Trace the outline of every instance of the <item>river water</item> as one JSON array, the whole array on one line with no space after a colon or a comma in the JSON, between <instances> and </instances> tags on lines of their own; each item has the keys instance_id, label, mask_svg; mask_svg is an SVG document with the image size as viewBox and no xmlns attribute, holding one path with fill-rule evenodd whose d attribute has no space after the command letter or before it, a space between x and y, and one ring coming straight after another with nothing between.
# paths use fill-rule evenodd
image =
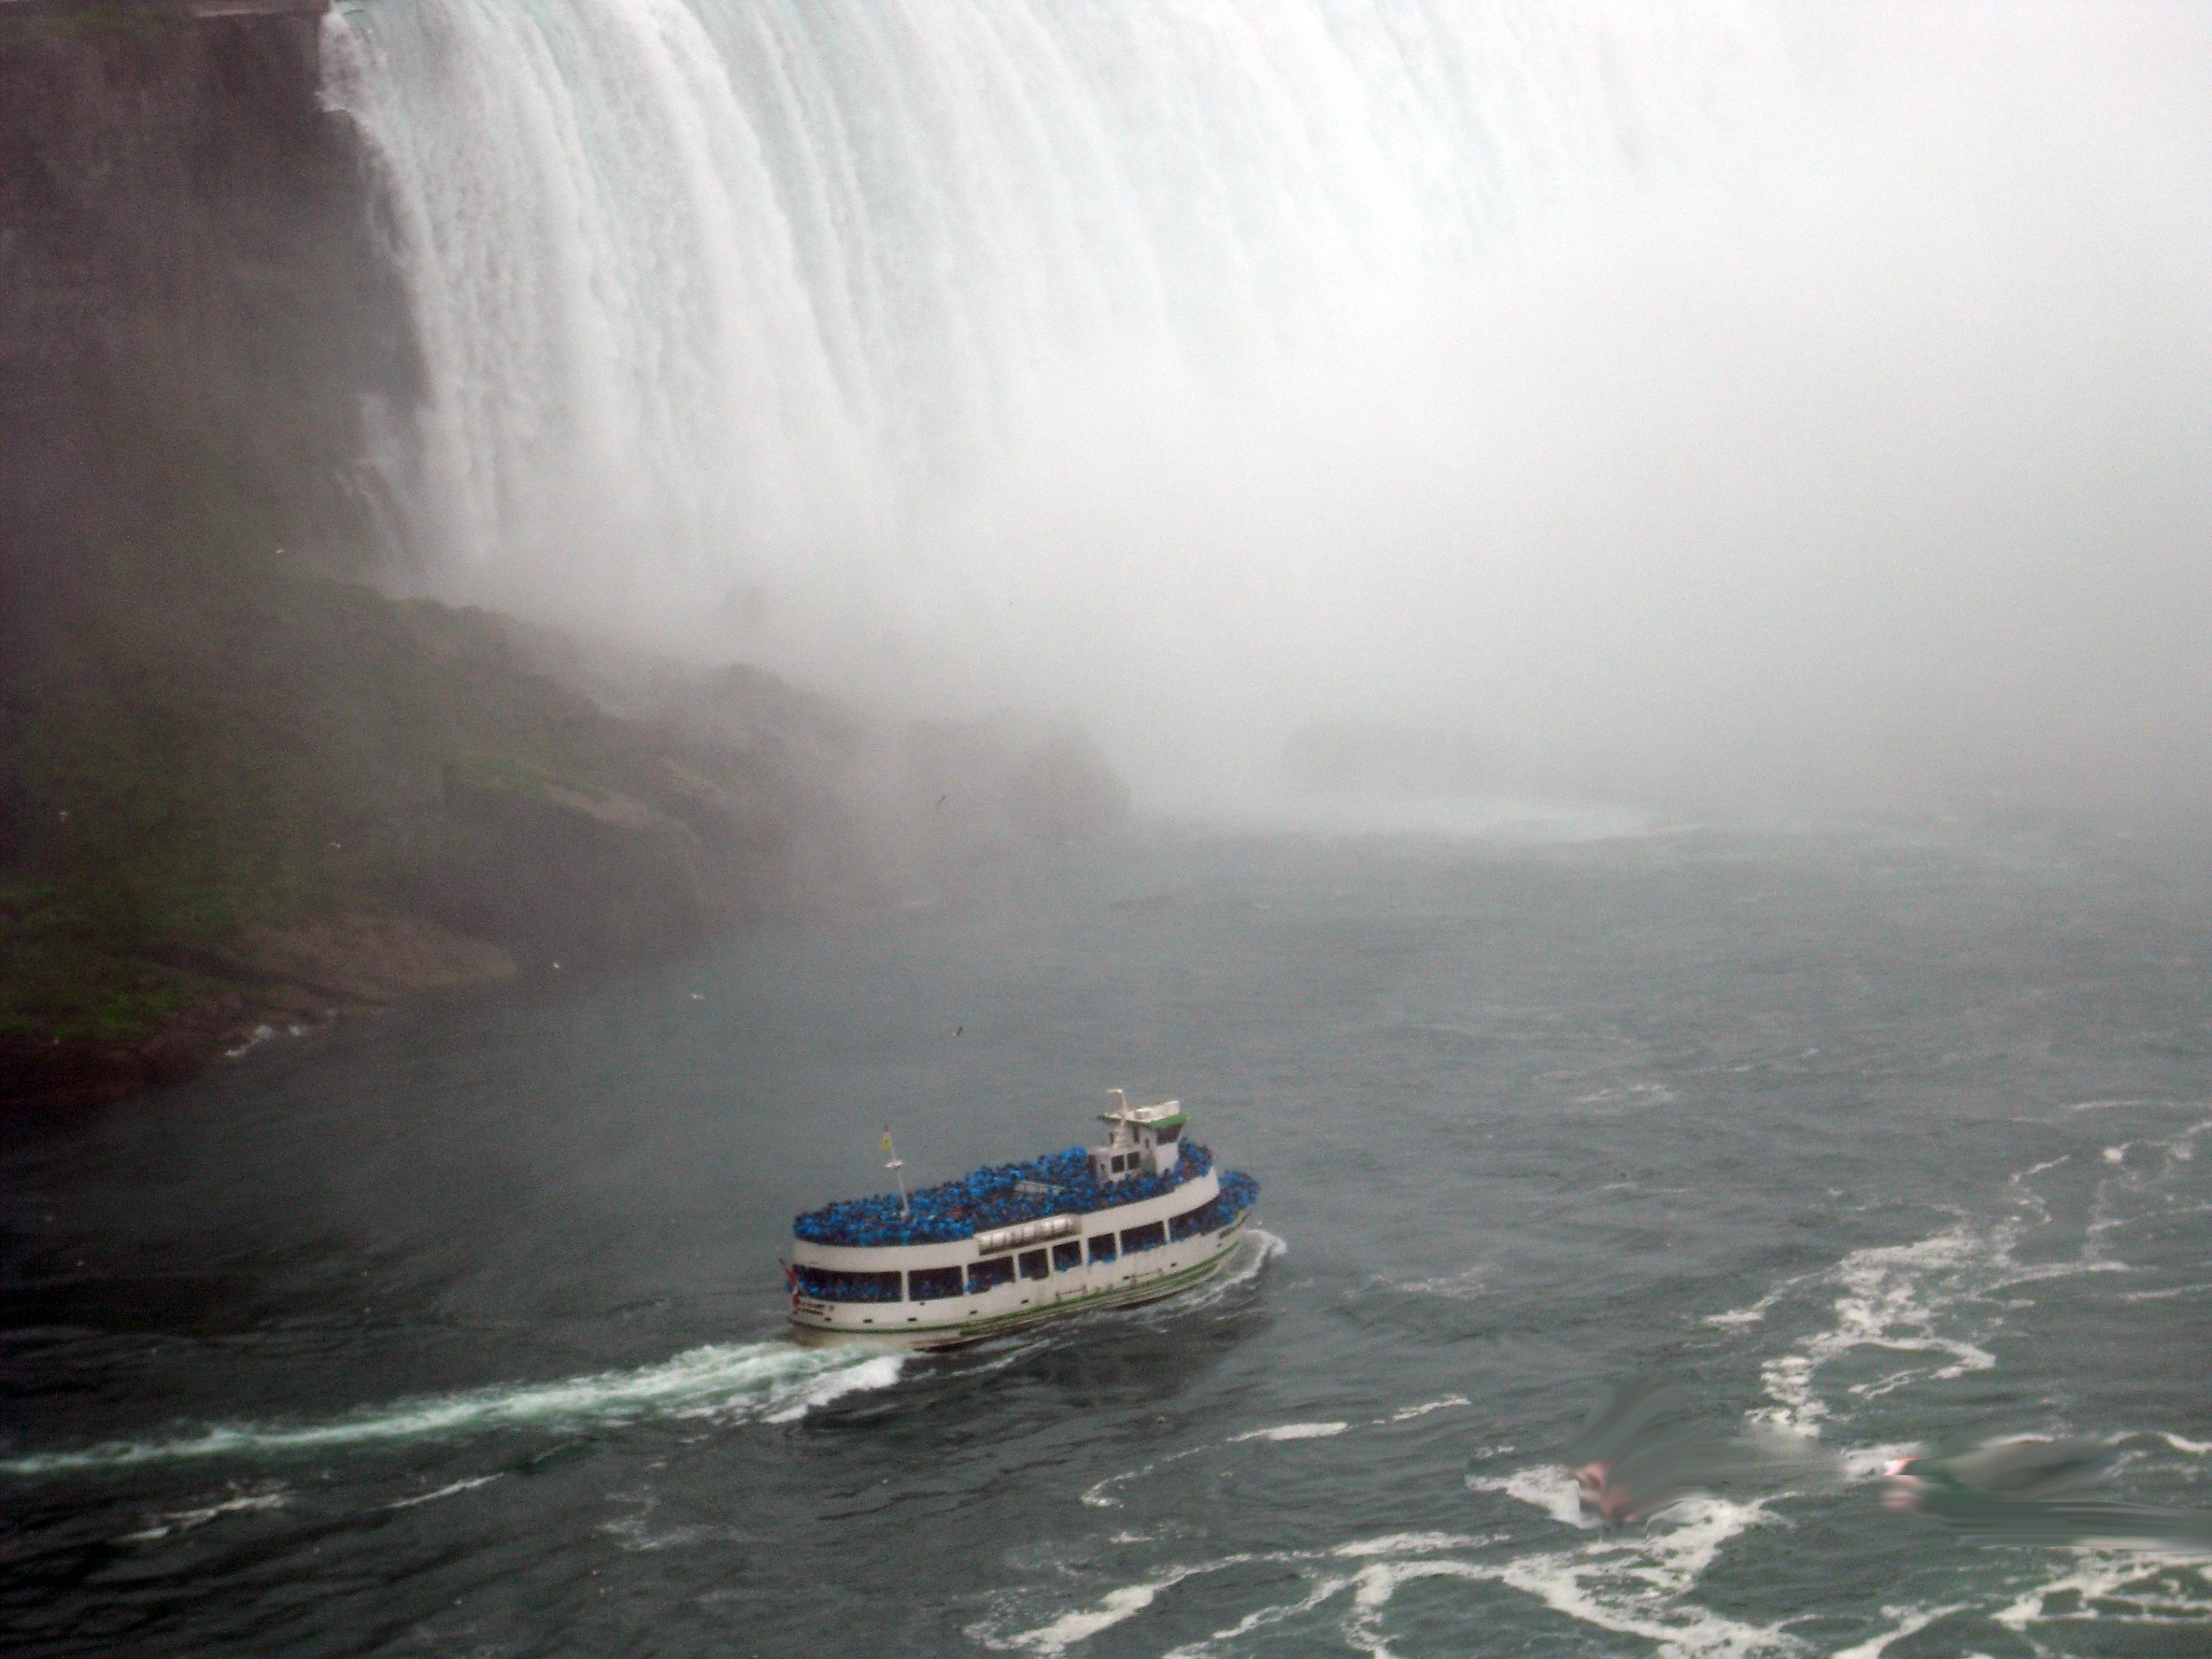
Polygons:
<instances>
[{"instance_id":1,"label":"river water","mask_svg":"<svg viewBox=\"0 0 2212 1659\"><path fill-rule=\"evenodd\" d=\"M2129 1435L2115 1496L2212 1505L2212 1165L2211 896L2198 866L2121 842L1946 830L1671 830L1596 820L1454 838L1166 836L1114 852L1012 864L892 912L749 936L674 967L545 981L270 1041L191 1086L77 1119L12 1124L5 1147L0 1620L18 1653L951 1655L2184 1655L2212 1645L2206 1562L2066 1549L1978 1549L1881 1510L1865 1473L1904 1447L1972 1429ZM951 1354L906 1358L787 1345L775 1255L796 1210L877 1186L886 1121L918 1180L1073 1143L1114 1085L1184 1099L1200 1139L1263 1182L1259 1233L1231 1280L1183 1299ZM1558 1448L1609 1381L1668 1368L1716 1430L1779 1424L1841 1454L1842 1476L1701 1502L1618 1536L1578 1529Z\"/></svg>"}]
</instances>

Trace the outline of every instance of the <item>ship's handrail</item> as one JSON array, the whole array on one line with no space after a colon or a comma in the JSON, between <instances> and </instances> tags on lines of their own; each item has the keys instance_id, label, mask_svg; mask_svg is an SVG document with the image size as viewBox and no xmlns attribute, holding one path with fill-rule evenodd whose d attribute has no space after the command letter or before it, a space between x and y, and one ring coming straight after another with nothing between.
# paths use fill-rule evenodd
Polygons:
<instances>
[{"instance_id":1,"label":"ship's handrail","mask_svg":"<svg viewBox=\"0 0 2212 1659\"><path fill-rule=\"evenodd\" d=\"M984 1167L970 1175L911 1193L902 1211L899 1195L886 1194L836 1202L799 1215L793 1224L795 1237L811 1243L866 1248L955 1242L1062 1215L1079 1216L1165 1195L1213 1170L1212 1151L1198 1142L1185 1141L1176 1165L1164 1174L1128 1176L1109 1182L1098 1181L1091 1170L1088 1150L1079 1146L1020 1163Z\"/></svg>"}]
</instances>

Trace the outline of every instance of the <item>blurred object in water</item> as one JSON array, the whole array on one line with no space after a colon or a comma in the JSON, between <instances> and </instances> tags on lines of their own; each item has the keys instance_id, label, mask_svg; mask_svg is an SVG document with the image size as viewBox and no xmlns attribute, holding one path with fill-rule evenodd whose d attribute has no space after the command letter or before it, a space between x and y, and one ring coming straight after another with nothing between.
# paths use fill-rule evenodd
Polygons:
<instances>
[{"instance_id":1,"label":"blurred object in water","mask_svg":"<svg viewBox=\"0 0 2212 1659\"><path fill-rule=\"evenodd\" d=\"M1680 1390L1671 1378L1650 1375L1616 1384L1591 1412L1566 1448L1566 1462L1578 1485L1581 1510L1585 1519L1608 1527L1643 1522L1685 1498L1726 1485L1804 1473L1821 1459L1814 1449L1794 1439L1768 1441L1705 1435L1688 1421Z\"/></svg>"},{"instance_id":2,"label":"blurred object in water","mask_svg":"<svg viewBox=\"0 0 2212 1659\"><path fill-rule=\"evenodd\" d=\"M2212 1512L2080 1499L2069 1495L2107 1479L2120 1460L2118 1437L2051 1440L2021 1436L1954 1442L1927 1455L1894 1460L1884 1468L1885 1505L1894 1511L1926 1516L1975 1543L2031 1546L2080 1545L2212 1552Z\"/></svg>"}]
</instances>

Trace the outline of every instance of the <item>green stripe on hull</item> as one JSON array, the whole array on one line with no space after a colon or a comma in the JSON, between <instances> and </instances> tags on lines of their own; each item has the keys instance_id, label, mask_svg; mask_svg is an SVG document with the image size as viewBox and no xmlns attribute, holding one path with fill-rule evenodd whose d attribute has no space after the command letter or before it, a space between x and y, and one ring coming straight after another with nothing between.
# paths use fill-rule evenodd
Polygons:
<instances>
[{"instance_id":1,"label":"green stripe on hull","mask_svg":"<svg viewBox=\"0 0 2212 1659\"><path fill-rule=\"evenodd\" d=\"M945 1346L970 1342L1066 1316L1156 1300L1193 1286L1218 1273L1233 1254L1243 1229L1242 1218L1225 1236L1221 1248L1206 1261L1143 1282L1059 1300L1043 1307L938 1325L872 1329L811 1325L792 1319L792 1328L800 1338L811 1341L890 1342L902 1346Z\"/></svg>"}]
</instances>

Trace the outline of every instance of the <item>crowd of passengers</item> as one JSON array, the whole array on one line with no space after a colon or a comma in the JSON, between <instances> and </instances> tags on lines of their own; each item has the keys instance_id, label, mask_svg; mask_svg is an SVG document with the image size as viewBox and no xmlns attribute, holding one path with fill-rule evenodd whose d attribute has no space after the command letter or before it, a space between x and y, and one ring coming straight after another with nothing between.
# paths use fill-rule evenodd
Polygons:
<instances>
[{"instance_id":1,"label":"crowd of passengers","mask_svg":"<svg viewBox=\"0 0 2212 1659\"><path fill-rule=\"evenodd\" d=\"M894 1303L905 1299L927 1301L983 1293L1018 1279L1041 1279L1084 1266L1086 1241L1071 1240L988 1258L963 1267L957 1265L899 1272L846 1272L807 1266L793 1268L795 1289L813 1299L849 1303ZM1224 1173L1217 1196L1165 1222L1097 1234L1087 1240L1089 1261L1094 1266L1222 1229L1257 1200L1258 1182L1240 1170Z\"/></svg>"},{"instance_id":2,"label":"crowd of passengers","mask_svg":"<svg viewBox=\"0 0 2212 1659\"><path fill-rule=\"evenodd\" d=\"M1212 1152L1199 1142L1183 1142L1176 1166L1164 1175L1132 1175L1102 1183L1094 1175L1086 1148L1075 1146L1032 1160L981 1169L966 1176L915 1191L908 1200L905 1212L896 1193L831 1203L795 1218L794 1236L811 1243L867 1248L960 1241L983 1231L1065 1213L1086 1213L1163 1195L1212 1169Z\"/></svg>"}]
</instances>

